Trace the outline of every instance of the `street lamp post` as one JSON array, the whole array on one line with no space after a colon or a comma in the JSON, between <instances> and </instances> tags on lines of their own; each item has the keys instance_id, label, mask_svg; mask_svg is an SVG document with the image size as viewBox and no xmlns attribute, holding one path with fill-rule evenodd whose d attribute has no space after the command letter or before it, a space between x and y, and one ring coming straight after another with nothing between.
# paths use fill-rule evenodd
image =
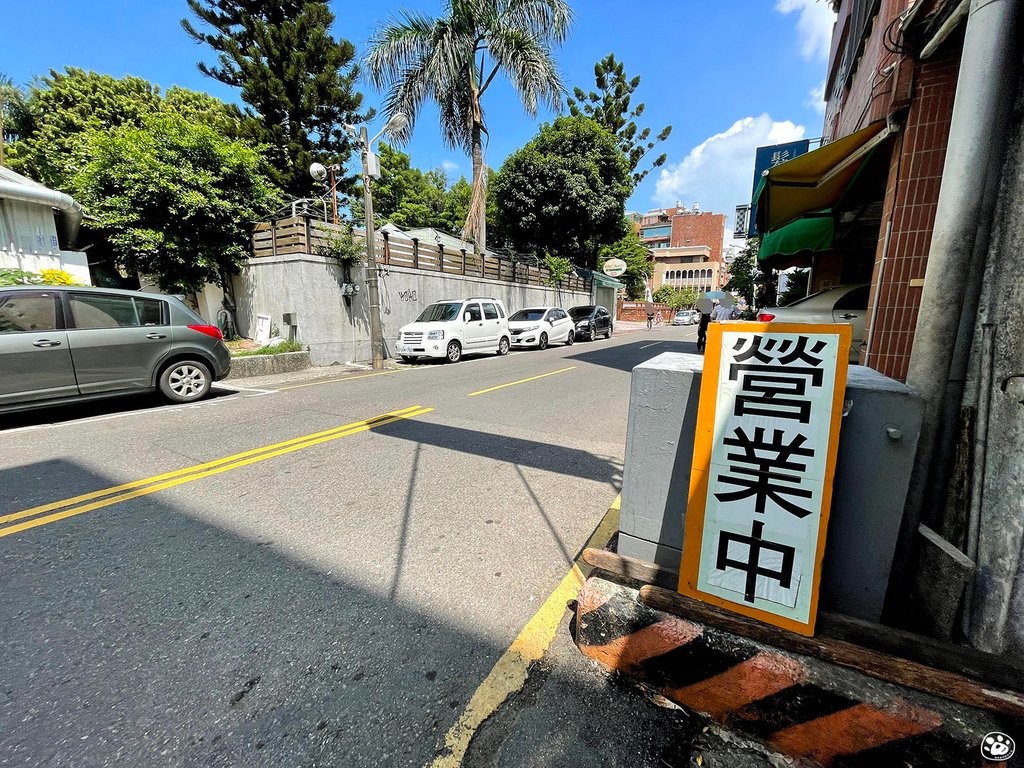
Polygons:
<instances>
[{"instance_id":1,"label":"street lamp post","mask_svg":"<svg viewBox=\"0 0 1024 768\"><path fill-rule=\"evenodd\" d=\"M386 132L397 133L403 131L408 122L407 118L402 112L394 114L380 132L370 140L366 126L361 126L357 133L354 126L345 125L346 130L360 143L365 217L365 236L367 260L366 273L367 293L370 306L370 324L371 362L373 370L383 368L384 354L383 332L380 311L378 277L375 248L375 234L372 201L370 162L372 144Z\"/></svg>"},{"instance_id":2,"label":"street lamp post","mask_svg":"<svg viewBox=\"0 0 1024 768\"><path fill-rule=\"evenodd\" d=\"M365 221L365 238L367 257L366 277L367 291L370 309L371 364L373 369L383 369L384 352L383 337L379 301L378 273L375 250L375 234L372 203L371 178L369 167L369 159L370 145L367 128L363 125L359 131L359 139L361 146L361 152Z\"/></svg>"}]
</instances>

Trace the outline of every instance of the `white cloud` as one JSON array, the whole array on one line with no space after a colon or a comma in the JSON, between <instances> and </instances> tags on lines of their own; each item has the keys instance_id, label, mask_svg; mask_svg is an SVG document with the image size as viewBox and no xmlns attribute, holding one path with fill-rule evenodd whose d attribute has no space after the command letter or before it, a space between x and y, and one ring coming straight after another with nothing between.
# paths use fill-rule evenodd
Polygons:
<instances>
[{"instance_id":1,"label":"white cloud","mask_svg":"<svg viewBox=\"0 0 1024 768\"><path fill-rule=\"evenodd\" d=\"M807 99L804 106L811 108L820 115L824 115L826 105L825 98L825 81L823 80L818 84L809 90Z\"/></svg>"},{"instance_id":2,"label":"white cloud","mask_svg":"<svg viewBox=\"0 0 1024 768\"><path fill-rule=\"evenodd\" d=\"M797 30L800 40L801 55L807 60L828 58L833 28L836 18L827 0L777 0L775 10L784 14L799 12Z\"/></svg>"},{"instance_id":3,"label":"white cloud","mask_svg":"<svg viewBox=\"0 0 1024 768\"><path fill-rule=\"evenodd\" d=\"M727 231L731 233L735 206L749 202L752 189L755 152L757 147L799 140L805 136L805 128L790 121L775 121L767 113L756 117L746 117L737 121L726 130L710 137L692 149L681 162L662 169L656 184L656 190L652 200L660 207L670 207L678 200L688 205L699 202L703 210L727 214Z\"/></svg>"},{"instance_id":4,"label":"white cloud","mask_svg":"<svg viewBox=\"0 0 1024 768\"><path fill-rule=\"evenodd\" d=\"M452 174L459 170L459 164L451 160L447 159L440 164L442 168L446 173Z\"/></svg>"}]
</instances>

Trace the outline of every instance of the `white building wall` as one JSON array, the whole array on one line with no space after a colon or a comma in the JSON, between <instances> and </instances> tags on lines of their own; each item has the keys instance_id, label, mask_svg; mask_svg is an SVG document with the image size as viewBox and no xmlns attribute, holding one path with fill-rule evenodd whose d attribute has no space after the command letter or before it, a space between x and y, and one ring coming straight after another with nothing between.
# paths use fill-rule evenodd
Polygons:
<instances>
[{"instance_id":1,"label":"white building wall","mask_svg":"<svg viewBox=\"0 0 1024 768\"><path fill-rule=\"evenodd\" d=\"M84 251L64 251L60 249L53 209L48 206L0 198L0 268L15 269L36 272L46 269L61 269L71 274L75 282L91 286L87 257Z\"/></svg>"}]
</instances>

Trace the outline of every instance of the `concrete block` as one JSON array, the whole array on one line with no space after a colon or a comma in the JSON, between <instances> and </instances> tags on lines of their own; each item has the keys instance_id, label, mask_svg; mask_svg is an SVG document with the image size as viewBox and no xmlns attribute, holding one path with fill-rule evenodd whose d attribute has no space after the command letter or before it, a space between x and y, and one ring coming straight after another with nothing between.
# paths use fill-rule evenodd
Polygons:
<instances>
[{"instance_id":1,"label":"concrete block","mask_svg":"<svg viewBox=\"0 0 1024 768\"><path fill-rule=\"evenodd\" d=\"M237 379L293 372L310 368L310 352L304 351L269 355L251 355L232 358L231 369L228 379Z\"/></svg>"},{"instance_id":2,"label":"concrete block","mask_svg":"<svg viewBox=\"0 0 1024 768\"><path fill-rule=\"evenodd\" d=\"M631 386L620 519L619 553L648 560L654 543L662 545L657 563L679 569L678 555L672 562L674 552L681 552L693 448L704 356L692 354L664 353L634 368Z\"/></svg>"},{"instance_id":3,"label":"concrete block","mask_svg":"<svg viewBox=\"0 0 1024 768\"><path fill-rule=\"evenodd\" d=\"M841 428L831 514L822 573L820 608L872 621L880 621L924 408L924 400L914 389L863 366L850 366L844 399L848 407ZM703 356L666 352L636 367L633 371L622 496L619 553L678 570L683 538Z\"/></svg>"}]
</instances>

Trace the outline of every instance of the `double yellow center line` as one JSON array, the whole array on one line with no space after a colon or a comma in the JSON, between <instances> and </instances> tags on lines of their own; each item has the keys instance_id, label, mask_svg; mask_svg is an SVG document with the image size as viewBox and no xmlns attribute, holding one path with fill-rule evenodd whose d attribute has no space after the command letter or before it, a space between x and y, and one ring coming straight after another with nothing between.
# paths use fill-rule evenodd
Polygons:
<instances>
[{"instance_id":1,"label":"double yellow center line","mask_svg":"<svg viewBox=\"0 0 1024 768\"><path fill-rule=\"evenodd\" d=\"M416 417L432 411L430 407L414 406L368 419L236 454L213 461L73 497L63 500L0 516L0 538L5 536L132 499L323 443L352 435L401 420Z\"/></svg>"}]
</instances>

